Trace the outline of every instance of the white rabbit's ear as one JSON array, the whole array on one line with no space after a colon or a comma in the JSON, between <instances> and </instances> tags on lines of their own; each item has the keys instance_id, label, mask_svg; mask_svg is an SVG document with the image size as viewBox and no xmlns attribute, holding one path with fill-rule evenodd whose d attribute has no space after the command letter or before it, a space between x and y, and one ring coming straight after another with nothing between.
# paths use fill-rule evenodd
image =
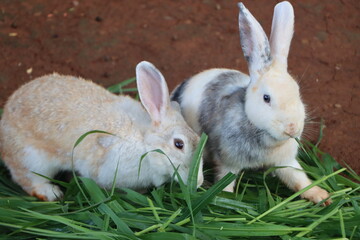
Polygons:
<instances>
[{"instance_id":1,"label":"white rabbit's ear","mask_svg":"<svg viewBox=\"0 0 360 240\"><path fill-rule=\"evenodd\" d=\"M239 15L239 24L241 45L244 55L248 63L249 70L251 79L253 80L257 79L264 69L266 69L271 63L271 56L268 38L267 37L262 27L244 5L240 2L238 5L240 10Z\"/></svg>"},{"instance_id":2,"label":"white rabbit's ear","mask_svg":"<svg viewBox=\"0 0 360 240\"><path fill-rule=\"evenodd\" d=\"M282 65L287 69L287 59L292 38L294 30L294 11L292 6L289 2L286 1L279 3L275 6L270 39L271 50L271 54L274 60Z\"/></svg>"},{"instance_id":3,"label":"white rabbit's ear","mask_svg":"<svg viewBox=\"0 0 360 240\"><path fill-rule=\"evenodd\" d=\"M140 98L143 105L149 114L152 120L155 124L159 124L164 118L168 107L170 102L168 89L167 85L163 76L157 68L152 64L146 61L142 61L137 65L136 70L137 85Z\"/></svg>"}]
</instances>

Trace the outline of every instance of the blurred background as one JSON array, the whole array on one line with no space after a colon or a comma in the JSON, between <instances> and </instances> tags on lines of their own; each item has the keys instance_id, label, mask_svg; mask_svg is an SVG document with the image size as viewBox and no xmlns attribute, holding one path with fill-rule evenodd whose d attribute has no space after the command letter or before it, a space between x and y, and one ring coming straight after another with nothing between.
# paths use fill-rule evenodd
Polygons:
<instances>
[{"instance_id":1,"label":"blurred background","mask_svg":"<svg viewBox=\"0 0 360 240\"><path fill-rule=\"evenodd\" d=\"M127 1L123 0L66 0L62 1L48 0L0 0L0 109L10 94L22 84L42 75L54 72L84 77L107 87L135 76L135 65L140 61L147 60L155 64L163 73L171 90L183 80L205 69L217 67L234 68L248 73L247 66L240 47L237 18L238 14L237 1L229 0L180 0L176 1L146 0ZM305 138L314 142L318 139L321 118L325 123L324 136L319 148L329 153L340 163L345 162L360 173L360 93L359 89L360 67L359 55L360 37L360 0L335 0L329 1L313 0L293 1L295 16L295 33L289 56L289 71L299 81L304 101L313 123L308 125L304 134ZM243 0L245 5L262 25L266 33L270 33L273 8L278 1L270 0Z\"/></svg>"}]
</instances>

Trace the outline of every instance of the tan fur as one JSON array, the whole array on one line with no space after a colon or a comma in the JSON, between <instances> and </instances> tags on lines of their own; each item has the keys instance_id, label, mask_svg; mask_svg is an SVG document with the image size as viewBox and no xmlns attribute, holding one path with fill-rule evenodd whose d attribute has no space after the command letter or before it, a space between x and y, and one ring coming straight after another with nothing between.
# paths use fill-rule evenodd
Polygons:
<instances>
[{"instance_id":1,"label":"tan fur","mask_svg":"<svg viewBox=\"0 0 360 240\"><path fill-rule=\"evenodd\" d=\"M0 123L0 138L2 158L10 170L13 178L20 185L30 194L44 200L54 200L62 195L61 190L44 178L37 176L33 172L42 174L51 178L60 170L72 170L72 152L74 168L83 175L92 178L104 187L109 187L112 181L115 170L119 161L119 175L115 186L135 187L141 187L161 184L172 176L173 168L166 157L158 153L150 153L143 161L147 171L143 171L140 177L135 176L138 172L139 162L142 155L149 151L160 149L168 155L176 167L181 166L179 172L183 178L187 176L193 150L199 141L199 137L186 124L180 113L169 106L169 98L166 83L162 76L154 66L146 62L141 62L136 69L142 74L142 78L150 77L143 81L150 81L146 84L158 83L163 90L159 92L166 101L162 104L153 106L161 108L162 113L155 121L138 101L126 96L116 96L95 83L79 78L68 76L62 76L55 73L34 80L20 87L9 99L5 105L3 117ZM83 134L93 130L102 130L113 135L99 133L87 135L85 139L73 150L75 143ZM175 147L173 141L174 136L181 136L188 146L181 150ZM153 98L157 98L149 93L145 98L150 105ZM202 184L203 178L201 171L198 180L198 184ZM151 89L146 89L141 93L146 95ZM158 175L150 171L159 171ZM157 73L153 79L151 74Z\"/></svg>"},{"instance_id":2,"label":"tan fur","mask_svg":"<svg viewBox=\"0 0 360 240\"><path fill-rule=\"evenodd\" d=\"M123 117L125 121L120 126L114 115L117 109L111 105L117 102L118 98L95 84L85 80L67 76L64 77L57 74L53 74L42 77L37 81L33 81L25 85L15 92L8 101L12 105L6 104L4 109L7 113L6 123L11 127L16 127L21 141L26 141L35 146L49 153L60 156L56 149L66 149L71 150L76 140L84 133L91 130L99 129L113 133L120 136L126 137L127 130L132 121ZM91 151L95 137L89 136L86 142L91 144L82 144L80 147L87 151ZM89 92L92 97L89 101L79 101L79 94L89 95ZM73 130L70 138L62 133L70 129ZM45 92L53 98L44 99L43 94ZM98 114L94 114L94 111L88 111L94 107L97 108ZM99 150L96 154L100 156L104 154L104 151ZM104 123L103 118L112 119L114 120ZM72 112L77 112L77 115L73 116ZM19 118L27 120L19 122ZM102 102L101 107L97 103ZM84 120L87 123L81 124ZM63 158L62 161L69 161ZM63 119L58 117L63 115ZM13 149L9 148L4 147L4 149ZM41 112L41 118L38 116ZM60 93L59 89L63 89Z\"/></svg>"}]
</instances>

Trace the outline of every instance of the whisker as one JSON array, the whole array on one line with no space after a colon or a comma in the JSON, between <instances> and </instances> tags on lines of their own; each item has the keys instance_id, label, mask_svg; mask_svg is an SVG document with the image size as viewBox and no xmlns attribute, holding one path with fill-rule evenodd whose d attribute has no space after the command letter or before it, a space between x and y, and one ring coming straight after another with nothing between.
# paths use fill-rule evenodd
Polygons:
<instances>
[{"instance_id":1,"label":"whisker","mask_svg":"<svg viewBox=\"0 0 360 240\"><path fill-rule=\"evenodd\" d=\"M304 128L302 136L303 138L308 140L311 141L316 141L320 133L320 130L321 122L314 121L310 121L309 123L308 121Z\"/></svg>"},{"instance_id":2,"label":"whisker","mask_svg":"<svg viewBox=\"0 0 360 240\"><path fill-rule=\"evenodd\" d=\"M306 66L304 71L299 80L298 79L299 85L301 83L304 77L310 66L310 65L308 62L307 66Z\"/></svg>"},{"instance_id":3,"label":"whisker","mask_svg":"<svg viewBox=\"0 0 360 240\"><path fill-rule=\"evenodd\" d=\"M318 112L319 108L317 107L315 107L311 109L306 111L306 113L307 117L311 117L312 116L316 113Z\"/></svg>"},{"instance_id":4,"label":"whisker","mask_svg":"<svg viewBox=\"0 0 360 240\"><path fill-rule=\"evenodd\" d=\"M321 125L321 121L305 121L306 124Z\"/></svg>"}]
</instances>

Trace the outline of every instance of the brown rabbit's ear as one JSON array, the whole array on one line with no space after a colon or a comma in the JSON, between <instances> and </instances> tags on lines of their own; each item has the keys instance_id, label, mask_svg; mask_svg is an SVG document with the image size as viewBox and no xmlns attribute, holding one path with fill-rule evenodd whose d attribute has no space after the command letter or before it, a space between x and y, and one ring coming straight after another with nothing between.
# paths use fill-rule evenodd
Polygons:
<instances>
[{"instance_id":1,"label":"brown rabbit's ear","mask_svg":"<svg viewBox=\"0 0 360 240\"><path fill-rule=\"evenodd\" d=\"M291 42L293 36L294 28L294 11L292 6L289 2L286 1L279 3L275 6L270 39L271 50L271 54L274 60L285 67L287 70L287 59Z\"/></svg>"},{"instance_id":2,"label":"brown rabbit's ear","mask_svg":"<svg viewBox=\"0 0 360 240\"><path fill-rule=\"evenodd\" d=\"M152 64L146 61L142 61L137 65L136 70L137 85L141 102L149 114L152 120L155 124L159 124L165 118L166 112L169 106L170 99L169 98L168 88L165 80L163 76L159 70Z\"/></svg>"},{"instance_id":3,"label":"brown rabbit's ear","mask_svg":"<svg viewBox=\"0 0 360 240\"><path fill-rule=\"evenodd\" d=\"M239 25L241 46L245 57L248 63L249 70L250 76L252 81L256 81L263 72L271 63L271 58L269 42L267 37L263 29L259 23L242 3L238 3L239 9Z\"/></svg>"}]
</instances>

